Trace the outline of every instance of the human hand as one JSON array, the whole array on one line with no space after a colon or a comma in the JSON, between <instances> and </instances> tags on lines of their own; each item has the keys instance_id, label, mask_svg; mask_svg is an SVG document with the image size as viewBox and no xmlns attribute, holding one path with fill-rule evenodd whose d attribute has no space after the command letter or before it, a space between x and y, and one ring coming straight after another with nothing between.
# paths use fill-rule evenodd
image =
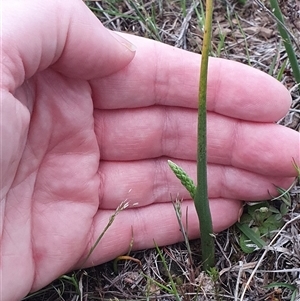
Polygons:
<instances>
[{"instance_id":1,"label":"human hand","mask_svg":"<svg viewBox=\"0 0 300 301\"><path fill-rule=\"evenodd\" d=\"M199 236L198 222L192 200L168 167L167 158L179 164L194 178L196 173L196 144L197 98L200 56L152 41L129 35L121 35L136 45L136 53L130 49L130 44L105 29L81 1L43 1L31 0L14 5L13 1L3 3L1 109L1 262L0 270L1 300L18 300L29 292L37 290L69 270L101 263L127 252L132 236L134 240L133 250L153 247L153 239L158 245L172 244L182 239L169 195L183 197L182 210L188 207L189 238ZM210 203L215 231L220 231L232 225L238 218L243 200L260 200L276 194L273 183L287 188L296 174L291 162L293 157L299 165L299 133L274 124L288 109L290 102L289 94L281 85L269 76L241 64L212 58L210 62L208 100L208 174ZM86 263L88 253L118 205L127 198L131 206L119 214Z\"/></svg>"}]
</instances>

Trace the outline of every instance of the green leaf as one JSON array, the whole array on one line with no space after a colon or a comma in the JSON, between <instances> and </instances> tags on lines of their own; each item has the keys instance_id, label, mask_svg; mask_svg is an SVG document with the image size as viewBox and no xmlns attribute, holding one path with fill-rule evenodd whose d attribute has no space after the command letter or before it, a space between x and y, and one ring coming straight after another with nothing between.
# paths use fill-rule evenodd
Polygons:
<instances>
[{"instance_id":1,"label":"green leaf","mask_svg":"<svg viewBox=\"0 0 300 301\"><path fill-rule=\"evenodd\" d=\"M250 246L251 242L247 237L245 234L241 233L239 240L239 244L241 248L244 253L249 254L255 251L256 247L252 246Z\"/></svg>"},{"instance_id":2,"label":"green leaf","mask_svg":"<svg viewBox=\"0 0 300 301\"><path fill-rule=\"evenodd\" d=\"M251 229L248 225L244 224L242 224L238 222L236 225L241 232L254 244L260 249L266 246L266 245L265 241L261 239L260 235Z\"/></svg>"}]
</instances>

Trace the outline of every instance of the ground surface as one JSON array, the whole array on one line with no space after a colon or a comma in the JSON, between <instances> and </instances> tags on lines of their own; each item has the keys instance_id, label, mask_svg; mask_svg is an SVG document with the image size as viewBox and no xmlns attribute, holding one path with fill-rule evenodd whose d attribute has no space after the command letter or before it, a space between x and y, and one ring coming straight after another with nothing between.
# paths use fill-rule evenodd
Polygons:
<instances>
[{"instance_id":1,"label":"ground surface","mask_svg":"<svg viewBox=\"0 0 300 301\"><path fill-rule=\"evenodd\" d=\"M269 249L261 249L249 254L244 253L239 245L240 232L234 227L217 235L216 242L219 274L215 276L213 281L201 274L198 253L200 240L190 242L191 256L185 243L160 248L171 275L172 279L165 269L160 256L156 250L147 250L130 254L139 261L119 261L116 274L112 262L93 268L68 274L69 279L59 279L45 289L26 299L31 301L40 300L199 300L267 300L271 301L288 300L299 300L300 272L300 187L298 182L291 192L291 205L283 218L285 225L272 245L268 239ZM242 62L271 74L276 77L283 71L280 81L290 90L293 97L293 104L287 116L279 122L300 132L300 92L293 78L289 64L282 68L287 56L276 28L276 22L266 8L268 1L249 1L243 6L236 1L215 1L212 55ZM136 0L118 1L110 1L86 2L107 28L132 33L167 43L171 45L200 53L203 34L199 26L203 22L201 9L202 1L173 1L169 0L148 1ZM280 5L283 11L287 26L294 38L294 47L300 61L300 0L281 0ZM276 201L273 206L280 209L281 201ZM273 287L264 287L271 283L278 283ZM170 284L171 278L175 285L176 291ZM193 265L188 264L192 259Z\"/></svg>"}]
</instances>

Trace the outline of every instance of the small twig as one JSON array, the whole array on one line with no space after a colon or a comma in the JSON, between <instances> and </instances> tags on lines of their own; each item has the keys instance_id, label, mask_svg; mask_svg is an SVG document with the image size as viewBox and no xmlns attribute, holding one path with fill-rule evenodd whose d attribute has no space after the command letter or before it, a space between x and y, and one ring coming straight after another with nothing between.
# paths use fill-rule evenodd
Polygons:
<instances>
[{"instance_id":1,"label":"small twig","mask_svg":"<svg viewBox=\"0 0 300 301\"><path fill-rule=\"evenodd\" d=\"M240 266L238 273L237 279L236 282L236 286L234 294L234 301L238 301L238 291L241 275L241 274L243 270L243 262L241 261L239 261L239 268Z\"/></svg>"},{"instance_id":2,"label":"small twig","mask_svg":"<svg viewBox=\"0 0 300 301\"><path fill-rule=\"evenodd\" d=\"M107 14L101 5L97 2L95 2L96 6L102 11L103 15L107 18L109 22L107 23L112 23L112 27L113 26L116 31L117 29L117 28L115 24L113 22L109 15L110 14Z\"/></svg>"},{"instance_id":3,"label":"small twig","mask_svg":"<svg viewBox=\"0 0 300 301\"><path fill-rule=\"evenodd\" d=\"M288 273L288 272L293 273L300 273L300 268L293 268L289 269L275 270L257 270L257 272L262 273Z\"/></svg>"},{"instance_id":4,"label":"small twig","mask_svg":"<svg viewBox=\"0 0 300 301\"><path fill-rule=\"evenodd\" d=\"M231 267L231 262L230 260L224 251L223 247L221 245L218 241L219 240L215 239L215 242L219 249L222 254L227 262L228 262L229 266L230 269Z\"/></svg>"},{"instance_id":5,"label":"small twig","mask_svg":"<svg viewBox=\"0 0 300 301\"><path fill-rule=\"evenodd\" d=\"M187 12L187 13L182 23L181 28L179 35L175 44L175 47L181 47L183 43L186 39L186 34L192 14L197 6L199 5L199 1L195 1L191 6ZM184 49L186 49L186 45L184 45ZM184 44L186 44L185 42Z\"/></svg>"},{"instance_id":6,"label":"small twig","mask_svg":"<svg viewBox=\"0 0 300 301\"><path fill-rule=\"evenodd\" d=\"M180 229L181 233L182 232L189 256L189 258L192 253L191 250L189 243L189 239L187 235L187 232L184 227L182 221L181 203L178 199L177 197L175 201L172 201L175 211L177 219ZM191 260L193 259L191 258L190 258ZM192 260L191 263L192 265Z\"/></svg>"},{"instance_id":7,"label":"small twig","mask_svg":"<svg viewBox=\"0 0 300 301\"><path fill-rule=\"evenodd\" d=\"M187 235L188 227L188 211L186 211L186 227L187 229L184 228L182 221L181 202L177 197L175 201L172 201L175 211L180 230L184 238L185 243L187 250L189 261L189 269L190 273L189 277L191 282L194 283L195 279L194 271L193 268L194 264L193 263L192 252L190 246L189 239ZM187 209L185 210L188 210L188 206Z\"/></svg>"}]
</instances>

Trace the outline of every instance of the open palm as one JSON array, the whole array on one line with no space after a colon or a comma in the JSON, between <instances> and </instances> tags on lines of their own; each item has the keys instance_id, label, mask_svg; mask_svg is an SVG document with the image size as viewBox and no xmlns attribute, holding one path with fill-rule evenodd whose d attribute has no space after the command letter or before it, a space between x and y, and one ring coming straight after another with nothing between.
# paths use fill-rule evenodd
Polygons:
<instances>
[{"instance_id":1,"label":"open palm","mask_svg":"<svg viewBox=\"0 0 300 301\"><path fill-rule=\"evenodd\" d=\"M188 194L172 174L166 162L169 157L195 178L196 172L196 135L199 56L152 41L128 35L122 35L136 46L136 54L128 42L103 28L81 1L71 7L69 1L53 1L49 4L31 1L40 14L19 4L21 27L8 22L13 9L12 1L3 8L3 73L1 105L1 243L0 289L1 300L17 300L29 292L39 289L60 275L72 269L101 263L127 252L133 237L135 249L153 247L153 240L160 245L173 243L182 240L170 198L179 194L183 199L183 209L189 207L189 237L197 237L199 232L196 214ZM220 59L211 59L208 98L208 160L209 196L215 231L221 231L238 220L242 200L256 200L268 198L269 194L275 194L274 184L287 187L295 174L291 162L293 157L299 164L299 133L274 124L286 111L290 101L288 92L278 83L266 75L242 65ZM117 207L123 200L128 200L130 207L120 213L86 263L86 256ZM35 38L28 43L28 36ZM64 16L57 18L62 10Z\"/></svg>"}]
</instances>

